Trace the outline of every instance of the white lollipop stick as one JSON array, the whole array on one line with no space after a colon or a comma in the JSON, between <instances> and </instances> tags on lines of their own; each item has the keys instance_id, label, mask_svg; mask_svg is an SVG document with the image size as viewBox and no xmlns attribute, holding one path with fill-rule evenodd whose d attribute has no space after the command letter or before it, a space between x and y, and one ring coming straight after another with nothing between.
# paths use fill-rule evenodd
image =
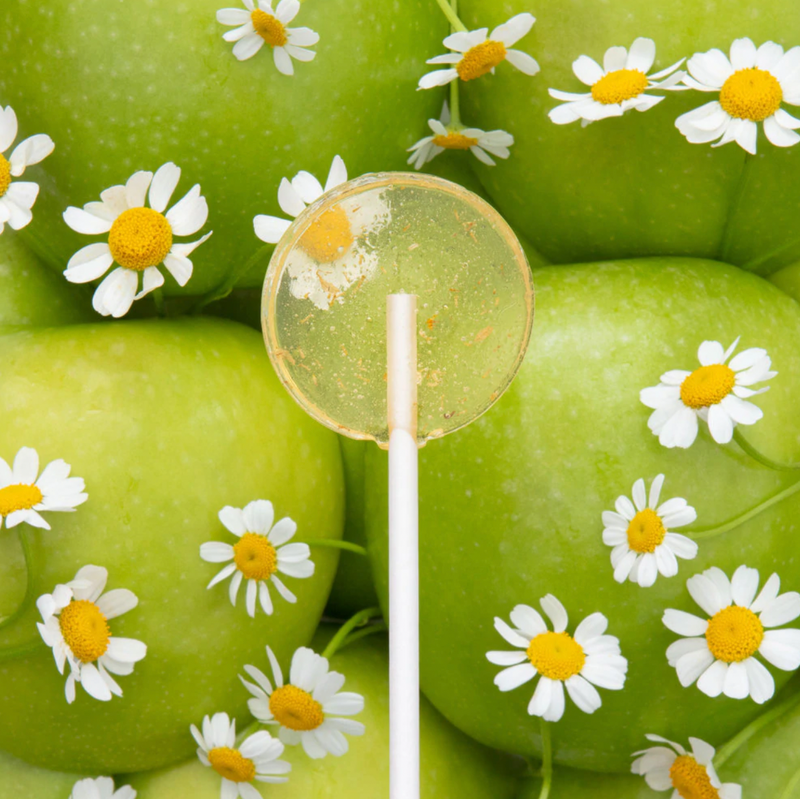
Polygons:
<instances>
[{"instance_id":1,"label":"white lollipop stick","mask_svg":"<svg viewBox=\"0 0 800 799\"><path fill-rule=\"evenodd\" d=\"M387 403L389 436L389 627L390 649L390 799L420 799L419 690L418 485L416 295L392 294L387 297Z\"/></svg>"}]
</instances>

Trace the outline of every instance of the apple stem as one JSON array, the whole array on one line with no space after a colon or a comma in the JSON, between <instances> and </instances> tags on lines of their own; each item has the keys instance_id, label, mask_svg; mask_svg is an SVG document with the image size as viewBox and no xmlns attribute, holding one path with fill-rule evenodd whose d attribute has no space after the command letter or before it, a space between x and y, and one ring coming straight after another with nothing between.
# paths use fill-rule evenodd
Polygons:
<instances>
[{"instance_id":1,"label":"apple stem","mask_svg":"<svg viewBox=\"0 0 800 799\"><path fill-rule=\"evenodd\" d=\"M770 507L782 501L800 490L800 481L797 482L740 515L716 527L692 531L685 531L685 535L694 540L710 538L729 531L743 524L766 510Z\"/></svg>"},{"instance_id":2,"label":"apple stem","mask_svg":"<svg viewBox=\"0 0 800 799\"><path fill-rule=\"evenodd\" d=\"M763 728L796 706L800 700L800 693L795 692L770 710L755 719L748 725L719 749L714 758L714 766L718 769L744 744Z\"/></svg>"},{"instance_id":3,"label":"apple stem","mask_svg":"<svg viewBox=\"0 0 800 799\"><path fill-rule=\"evenodd\" d=\"M310 547L315 548L335 548L355 553L366 557L369 553L365 547L347 541L330 539L321 539L319 540L312 540L304 542Z\"/></svg>"},{"instance_id":4,"label":"apple stem","mask_svg":"<svg viewBox=\"0 0 800 799\"><path fill-rule=\"evenodd\" d=\"M552 743L549 723L542 719L541 724L542 750L542 775L543 781L539 796L539 799L547 799L551 791L553 773L552 752Z\"/></svg>"},{"instance_id":5,"label":"apple stem","mask_svg":"<svg viewBox=\"0 0 800 799\"><path fill-rule=\"evenodd\" d=\"M371 607L357 613L349 620L343 624L328 644L322 654L322 657L329 659L343 646L348 636L355 628L365 626L374 618L382 618L382 614L379 607Z\"/></svg>"},{"instance_id":6,"label":"apple stem","mask_svg":"<svg viewBox=\"0 0 800 799\"><path fill-rule=\"evenodd\" d=\"M21 527L17 529L20 545L22 550L26 573L26 591L21 603L12 614L0 620L0 630L6 628L14 623L26 612L33 602L34 598L34 561L31 543L25 530Z\"/></svg>"},{"instance_id":7,"label":"apple stem","mask_svg":"<svg viewBox=\"0 0 800 799\"><path fill-rule=\"evenodd\" d=\"M464 32L468 31L467 28L459 18L455 10L457 0L453 0L452 4L447 1L449 0L436 0L441 9L455 31Z\"/></svg>"},{"instance_id":8,"label":"apple stem","mask_svg":"<svg viewBox=\"0 0 800 799\"><path fill-rule=\"evenodd\" d=\"M800 469L800 463L780 463L769 458L761 453L741 435L740 430L734 430L734 439L741 449L748 455L763 465L771 469L778 471L790 471Z\"/></svg>"}]
</instances>

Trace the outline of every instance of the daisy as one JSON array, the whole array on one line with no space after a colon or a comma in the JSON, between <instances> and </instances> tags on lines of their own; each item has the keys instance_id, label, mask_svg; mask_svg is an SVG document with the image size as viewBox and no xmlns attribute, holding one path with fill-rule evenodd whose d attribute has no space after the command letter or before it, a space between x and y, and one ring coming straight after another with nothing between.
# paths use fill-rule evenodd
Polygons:
<instances>
[{"instance_id":1,"label":"daisy","mask_svg":"<svg viewBox=\"0 0 800 799\"><path fill-rule=\"evenodd\" d=\"M289 258L286 271L289 277L291 294L296 298L310 300L319 310L327 311L335 301L341 301L344 293L351 285L363 283L377 268L377 251L366 242L366 233L376 233L390 219L390 209L378 193L346 198L323 211L310 222ZM282 179L278 192L278 201L282 210L292 218L299 216L307 207L347 180L347 168L338 154L333 160L324 188L314 176L305 171L298 172L292 180ZM275 244L279 242L292 223L291 219L262 215L254 217L255 234L264 242Z\"/></svg>"},{"instance_id":2,"label":"daisy","mask_svg":"<svg viewBox=\"0 0 800 799\"><path fill-rule=\"evenodd\" d=\"M800 105L800 47L796 46L784 53L783 47L769 40L757 48L749 38L741 38L732 42L729 59L719 48L692 55L687 64L689 74L682 80L688 87L705 92L719 92L719 98L682 115L674 123L690 143L715 142L714 147L736 141L747 153L756 154L758 123L763 123L764 134L774 146L789 147L800 141L795 129L800 128L800 121L781 108L781 104Z\"/></svg>"},{"instance_id":3,"label":"daisy","mask_svg":"<svg viewBox=\"0 0 800 799\"><path fill-rule=\"evenodd\" d=\"M176 204L164 214L181 175L181 170L174 163L166 163L155 173L140 171L131 176L126 185L113 186L100 194L101 202L87 203L82 209L70 206L62 217L73 230L86 235L109 234L107 242L91 244L77 252L70 260L64 274L72 283L86 283L103 276L114 263L119 265L97 288L93 300L94 309L104 316L122 317L127 313L133 302L163 285L165 279L158 268L162 263L181 287L192 277L193 266L188 256L210 237L211 232L194 242L174 243L173 236L192 236L205 225L208 215L207 203L197 184ZM137 293L139 273L142 273L142 290ZM144 206L149 188L149 207Z\"/></svg>"},{"instance_id":4,"label":"daisy","mask_svg":"<svg viewBox=\"0 0 800 799\"><path fill-rule=\"evenodd\" d=\"M755 656L757 652L775 667L785 671L793 671L800 667L800 629L771 629L788 623L800 616L800 594L792 592L779 595L780 580L777 574L772 574L757 597L759 574L756 569L739 566L730 582L720 569L713 567L689 579L687 585L690 595L710 618L704 619L679 610L667 609L662 620L666 627L678 635L688 636L673 643L667 650L668 663L675 668L682 686L687 687L696 682L702 692L713 698L723 694L731 698L742 699L749 695L756 703L763 704L773 696L775 687L771 674Z\"/></svg>"},{"instance_id":5,"label":"daisy","mask_svg":"<svg viewBox=\"0 0 800 799\"><path fill-rule=\"evenodd\" d=\"M428 64L449 64L454 66L428 73L419 80L418 89L428 89L447 84L459 78L464 81L476 79L494 70L503 60L507 60L520 71L527 75L535 75L539 70L539 65L530 55L510 48L530 31L536 19L529 13L522 13L497 26L487 38L488 28L454 33L443 39L443 45L454 52L429 59Z\"/></svg>"},{"instance_id":6,"label":"daisy","mask_svg":"<svg viewBox=\"0 0 800 799\"><path fill-rule=\"evenodd\" d=\"M200 555L203 560L214 563L233 561L223 568L209 583L208 588L232 576L229 595L231 603L235 606L239 588L243 579L247 579L246 607L249 615L255 617L257 595L265 614L273 614L273 605L268 586L269 581L286 601L296 604L297 598L277 576L277 572L296 578L308 578L314 574L314 564L310 559L310 549L306 543L286 544L297 532L297 524L286 516L273 525L274 513L272 503L266 500L255 500L242 509L226 506L218 513L221 523L240 540L234 546L216 541L201 544Z\"/></svg>"},{"instance_id":7,"label":"daisy","mask_svg":"<svg viewBox=\"0 0 800 799\"><path fill-rule=\"evenodd\" d=\"M124 786L115 791L114 786L114 780L109 777L102 777L95 779L84 779L77 782L73 788L69 799L136 799L137 793L134 789L129 786Z\"/></svg>"},{"instance_id":8,"label":"daisy","mask_svg":"<svg viewBox=\"0 0 800 799\"><path fill-rule=\"evenodd\" d=\"M631 769L632 773L643 776L648 786L655 791L665 791L673 789L672 799L681 799L681 797L717 797L721 799L741 799L742 789L740 785L732 783L721 784L712 762L716 750L707 743L697 738L688 738L692 751L691 755L679 744L656 735L648 734L647 739L655 743L667 744L650 748L634 753L637 758L633 763Z\"/></svg>"},{"instance_id":9,"label":"daisy","mask_svg":"<svg viewBox=\"0 0 800 799\"><path fill-rule=\"evenodd\" d=\"M246 9L226 8L217 11L217 20L220 24L236 27L222 36L226 42L236 42L233 49L234 56L241 61L249 59L258 53L265 43L272 47L274 63L279 72L290 76L294 74L292 59L305 62L312 61L316 54L307 48L317 44L320 36L308 27L294 28L286 27L300 12L300 2L296 0L280 0L274 12L270 0L259 0L257 9L253 0L242 0Z\"/></svg>"},{"instance_id":10,"label":"daisy","mask_svg":"<svg viewBox=\"0 0 800 799\"><path fill-rule=\"evenodd\" d=\"M268 783L285 783L289 779L283 776L292 770L288 762L278 759L283 753L285 746L266 731L259 731L246 738L239 747L235 746L236 733L235 720L230 720L226 713L217 713L211 718L204 716L202 733L195 725L191 725L191 733L198 744L197 755L202 764L213 769L222 777L220 799L261 799L261 793L252 785L253 781Z\"/></svg>"},{"instance_id":11,"label":"daisy","mask_svg":"<svg viewBox=\"0 0 800 799\"><path fill-rule=\"evenodd\" d=\"M58 584L53 593L42 595L36 603L43 620L37 626L44 641L52 649L59 673L63 674L65 663L69 662L70 672L66 684L66 699L71 704L75 699L76 691L75 684L79 681L90 696L101 701L110 701L113 695L122 696L122 690L110 674L127 675L133 673L134 665L146 656L147 646L138 640L112 636L108 621L126 613L138 605L138 597L127 589L117 589L103 593L109 572L104 568L88 564L80 569L73 580L65 585Z\"/></svg>"},{"instance_id":12,"label":"daisy","mask_svg":"<svg viewBox=\"0 0 800 799\"><path fill-rule=\"evenodd\" d=\"M37 183L11 180L22 176L28 166L38 164L54 151L54 142L47 134L39 134L29 137L18 144L8 159L3 154L13 145L18 133L18 121L14 111L9 105L5 108L0 107L0 234L7 222L13 230L22 229L32 221L31 210L38 196L39 188Z\"/></svg>"},{"instance_id":13,"label":"daisy","mask_svg":"<svg viewBox=\"0 0 800 799\"><path fill-rule=\"evenodd\" d=\"M654 584L659 572L666 577L674 577L678 571L677 557L692 559L696 557L698 550L697 544L685 536L669 530L689 524L696 520L696 511L683 498L671 498L659 506L659 499L665 476L660 473L651 484L648 501L644 480L640 478L634 483L632 491L633 503L626 495L619 496L615 505L617 511L603 511L602 518L604 526L603 543L612 547L611 559L615 580L622 584L627 578L643 587L649 587Z\"/></svg>"},{"instance_id":14,"label":"daisy","mask_svg":"<svg viewBox=\"0 0 800 799\"><path fill-rule=\"evenodd\" d=\"M7 528L12 528L23 522L35 527L50 530L50 526L39 512L71 512L88 499L83 478L70 476L71 466L61 459L50 462L39 476L39 458L36 450L23 446L16 454L12 468L0 457L0 528L4 519Z\"/></svg>"},{"instance_id":15,"label":"daisy","mask_svg":"<svg viewBox=\"0 0 800 799\"><path fill-rule=\"evenodd\" d=\"M505 131L497 130L487 132L477 128L450 127L450 113L446 101L439 120L431 119L427 122L434 135L425 137L408 149L412 154L406 163L413 164L417 171L446 149L455 150L470 150L474 156L487 165L494 166L495 162L488 153L505 160L510 155L509 148L514 142L513 136Z\"/></svg>"},{"instance_id":16,"label":"daisy","mask_svg":"<svg viewBox=\"0 0 800 799\"><path fill-rule=\"evenodd\" d=\"M540 605L554 626L550 632L541 615L532 607L518 604L510 614L513 628L496 616L493 625L507 642L522 651L489 651L486 656L492 664L507 667L496 675L494 682L501 691L510 691L539 676L539 680L528 708L528 713L555 722L561 719L565 710L564 687L578 708L589 715L601 707L601 697L594 686L612 690L622 690L629 662L621 656L618 638L605 634L609 622L602 613L593 613L579 624L573 637L566 632L568 617L564 607L556 597L549 594L540 600Z\"/></svg>"},{"instance_id":17,"label":"daisy","mask_svg":"<svg viewBox=\"0 0 800 799\"><path fill-rule=\"evenodd\" d=\"M324 758L328 753L338 757L345 754L349 747L345 734L359 736L364 734L366 727L360 722L338 716L353 716L364 709L364 699L360 694L340 691L346 680L342 674L329 670L328 660L305 647L297 649L292 658L289 684L284 684L281 668L271 648L267 646L266 650L272 669L274 684L256 667L247 664L244 668L257 685L240 678L253 697L247 702L251 713L262 724L279 725L279 739L287 745L301 744L307 755L314 759Z\"/></svg>"},{"instance_id":18,"label":"daisy","mask_svg":"<svg viewBox=\"0 0 800 799\"><path fill-rule=\"evenodd\" d=\"M703 341L698 350L698 359L701 366L693 371L671 370L661 375L659 385L643 389L640 393L641 403L654 410L647 424L663 446L687 448L695 441L698 430L698 418L707 423L712 437L717 443L724 444L731 441L736 424L752 425L763 417L761 409L745 400L768 391L768 386L756 390L749 387L772 378L778 373L770 370L771 360L763 348L751 348L741 352L728 361L739 342L738 337L726 351L718 341Z\"/></svg>"},{"instance_id":19,"label":"daisy","mask_svg":"<svg viewBox=\"0 0 800 799\"><path fill-rule=\"evenodd\" d=\"M676 88L686 73L677 71L685 58L661 71L648 75L656 57L656 45L652 39L639 37L633 43L629 51L620 46L611 47L605 53L602 67L588 55L581 55L573 64L573 72L579 80L591 88L589 93L569 93L550 88L549 93L554 99L566 101L549 112L550 119L557 124L566 124L581 119L584 126L594 121L610 117L622 116L628 110L646 111L661 102L665 97L647 94L647 90L656 89L664 90Z\"/></svg>"}]
</instances>

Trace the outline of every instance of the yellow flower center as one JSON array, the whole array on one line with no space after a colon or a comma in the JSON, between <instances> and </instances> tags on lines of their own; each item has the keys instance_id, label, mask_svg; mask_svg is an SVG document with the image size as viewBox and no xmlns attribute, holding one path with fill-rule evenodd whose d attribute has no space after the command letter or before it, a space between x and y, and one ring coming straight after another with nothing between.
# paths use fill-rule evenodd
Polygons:
<instances>
[{"instance_id":1,"label":"yellow flower center","mask_svg":"<svg viewBox=\"0 0 800 799\"><path fill-rule=\"evenodd\" d=\"M636 514L629 524L627 531L628 542L631 549L639 553L652 553L663 541L666 534L666 530L661 519L656 512L648 507Z\"/></svg>"},{"instance_id":2,"label":"yellow flower center","mask_svg":"<svg viewBox=\"0 0 800 799\"><path fill-rule=\"evenodd\" d=\"M540 674L550 679L564 681L573 676L580 673L585 663L586 658L583 648L566 632L557 633L549 631L541 634L532 639L527 650L527 655L531 663Z\"/></svg>"},{"instance_id":3,"label":"yellow flower center","mask_svg":"<svg viewBox=\"0 0 800 799\"><path fill-rule=\"evenodd\" d=\"M324 714L321 705L307 692L292 685L286 685L275 690L270 696L269 707L273 717L283 726L294 731L309 731L317 728L324 722Z\"/></svg>"},{"instance_id":4,"label":"yellow flower center","mask_svg":"<svg viewBox=\"0 0 800 799\"><path fill-rule=\"evenodd\" d=\"M756 653L764 637L764 628L756 614L747 608L736 606L729 606L721 610L710 619L705 633L708 647L712 654L719 660L729 663L744 661Z\"/></svg>"},{"instance_id":5,"label":"yellow flower center","mask_svg":"<svg viewBox=\"0 0 800 799\"><path fill-rule=\"evenodd\" d=\"M592 85L591 92L593 99L602 104L618 104L626 100L631 99L641 94L646 90L648 83L647 76L639 70L622 68L608 73Z\"/></svg>"},{"instance_id":6,"label":"yellow flower center","mask_svg":"<svg viewBox=\"0 0 800 799\"><path fill-rule=\"evenodd\" d=\"M111 227L108 244L115 262L126 268L137 271L161 264L171 249L173 241L172 229L166 218L160 213L150 208L140 207L127 210L118 216Z\"/></svg>"},{"instance_id":7,"label":"yellow flower center","mask_svg":"<svg viewBox=\"0 0 800 799\"><path fill-rule=\"evenodd\" d=\"M498 41L488 40L469 49L455 66L461 80L466 81L472 80L487 74L506 58L506 49L504 44Z\"/></svg>"},{"instance_id":8,"label":"yellow flower center","mask_svg":"<svg viewBox=\"0 0 800 799\"><path fill-rule=\"evenodd\" d=\"M335 206L320 214L311 224L299 241L299 245L308 255L319 263L330 263L343 255L353 245L354 239L347 213L341 206Z\"/></svg>"},{"instance_id":9,"label":"yellow flower center","mask_svg":"<svg viewBox=\"0 0 800 799\"><path fill-rule=\"evenodd\" d=\"M4 517L16 511L26 509L30 509L41 502L43 498L42 493L38 487L34 485L22 484L14 484L0 489L0 517Z\"/></svg>"},{"instance_id":10,"label":"yellow flower center","mask_svg":"<svg viewBox=\"0 0 800 799\"><path fill-rule=\"evenodd\" d=\"M268 579L277 569L277 552L266 536L248 532L241 536L240 540L234 546L234 561L237 567L247 579L261 580Z\"/></svg>"},{"instance_id":11,"label":"yellow flower center","mask_svg":"<svg viewBox=\"0 0 800 799\"><path fill-rule=\"evenodd\" d=\"M478 144L478 140L456 132L448 132L445 136L439 135L435 136L432 143L437 146L447 149L462 150L467 150Z\"/></svg>"},{"instance_id":12,"label":"yellow flower center","mask_svg":"<svg viewBox=\"0 0 800 799\"><path fill-rule=\"evenodd\" d=\"M11 169L9 161L0 153L0 197L5 195L11 183Z\"/></svg>"},{"instance_id":13,"label":"yellow flower center","mask_svg":"<svg viewBox=\"0 0 800 799\"><path fill-rule=\"evenodd\" d=\"M726 365L720 363L701 367L685 378L680 387L680 396L682 401L686 406L697 409L720 403L732 390L735 384L735 373Z\"/></svg>"},{"instance_id":14,"label":"yellow flower center","mask_svg":"<svg viewBox=\"0 0 800 799\"><path fill-rule=\"evenodd\" d=\"M84 663L94 662L105 653L108 647L111 634L106 618L93 602L86 600L74 600L61 611L59 618L60 629L63 637L76 659Z\"/></svg>"},{"instance_id":15,"label":"yellow flower center","mask_svg":"<svg viewBox=\"0 0 800 799\"><path fill-rule=\"evenodd\" d=\"M720 92L719 101L723 108L731 117L759 122L774 114L779 108L783 98L783 93L780 83L770 72L757 68L738 69L725 81Z\"/></svg>"},{"instance_id":16,"label":"yellow flower center","mask_svg":"<svg viewBox=\"0 0 800 799\"><path fill-rule=\"evenodd\" d=\"M285 26L274 16L260 9L255 9L251 15L251 19L257 34L268 44L273 47L281 47L287 44L288 38Z\"/></svg>"},{"instance_id":17,"label":"yellow flower center","mask_svg":"<svg viewBox=\"0 0 800 799\"><path fill-rule=\"evenodd\" d=\"M670 777L673 787L683 799L719 799L719 794L712 784L706 768L702 766L690 755L684 755L676 758L670 769Z\"/></svg>"},{"instance_id":18,"label":"yellow flower center","mask_svg":"<svg viewBox=\"0 0 800 799\"><path fill-rule=\"evenodd\" d=\"M237 783L253 781L256 775L256 768L253 761L242 756L238 750L227 747L218 747L207 752L209 761L218 774L229 781Z\"/></svg>"}]
</instances>

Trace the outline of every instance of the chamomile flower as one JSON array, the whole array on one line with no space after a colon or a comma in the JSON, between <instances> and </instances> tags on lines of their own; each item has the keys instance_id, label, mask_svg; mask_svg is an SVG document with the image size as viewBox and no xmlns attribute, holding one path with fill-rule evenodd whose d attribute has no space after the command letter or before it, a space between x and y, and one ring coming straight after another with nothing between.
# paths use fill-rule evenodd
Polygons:
<instances>
[{"instance_id":1,"label":"chamomile flower","mask_svg":"<svg viewBox=\"0 0 800 799\"><path fill-rule=\"evenodd\" d=\"M108 575L106 568L88 565L80 569L73 580L64 585L58 584L53 593L42 595L36 602L43 621L37 624L42 639L52 649L59 672L63 675L65 664L69 663L70 671L66 684L66 699L71 704L75 699L76 691L75 684L79 681L90 696L101 701L110 701L113 695L122 696L122 690L111 675L129 675L134 671L134 665L146 656L147 646L138 640L113 636L108 622L137 607L138 597L127 589L115 589L104 593Z\"/></svg>"},{"instance_id":2,"label":"chamomile flower","mask_svg":"<svg viewBox=\"0 0 800 799\"><path fill-rule=\"evenodd\" d=\"M261 799L261 793L251 784L255 781L269 783L285 783L288 779L285 775L291 771L291 764L279 759L285 746L266 731L259 731L246 738L240 746L236 747L236 721L230 719L226 713L217 713L211 718L205 715L201 732L195 725L191 725L191 733L198 744L197 755L202 764L213 769L222 777L220 795L222 799Z\"/></svg>"},{"instance_id":3,"label":"chamomile flower","mask_svg":"<svg viewBox=\"0 0 800 799\"><path fill-rule=\"evenodd\" d=\"M800 141L800 135L794 131L800 127L800 121L781 107L782 103L800 106L800 47L796 46L785 52L781 46L769 40L757 48L748 37L734 40L730 49L730 58L717 48L691 56L687 65L689 75L682 80L689 87L699 91L718 93L718 98L678 117L675 125L690 143L713 143L714 148L734 141L749 153L756 154L758 124L763 123L764 134L774 146L789 147Z\"/></svg>"},{"instance_id":4,"label":"chamomile flower","mask_svg":"<svg viewBox=\"0 0 800 799\"><path fill-rule=\"evenodd\" d=\"M589 93L571 93L550 88L549 93L553 98L565 102L549 111L550 120L557 124L566 124L581 119L584 126L594 121L623 115L628 110L646 111L661 102L665 97L648 94L649 89L663 90L676 88L686 73L677 71L684 59L652 75L648 75L656 57L656 45L652 39L639 37L633 43L629 51L623 46L610 47L605 53L602 67L588 55L582 55L573 62L573 72L579 80L590 88Z\"/></svg>"},{"instance_id":5,"label":"chamomile flower","mask_svg":"<svg viewBox=\"0 0 800 799\"><path fill-rule=\"evenodd\" d=\"M12 528L21 523L48 530L50 526L40 513L59 512L71 512L88 499L83 478L70 476L71 466L61 459L50 462L39 475L39 455L33 448L23 447L16 454L12 468L0 457L0 529L4 520L7 528Z\"/></svg>"},{"instance_id":6,"label":"chamomile flower","mask_svg":"<svg viewBox=\"0 0 800 799\"><path fill-rule=\"evenodd\" d=\"M240 61L246 60L257 54L266 43L272 48L275 66L282 74L290 76L294 74L292 59L307 62L315 58L315 52L305 49L318 43L319 35L308 27L292 28L286 26L295 19L300 10L300 2L296 0L281 0L274 11L270 0L258 0L257 5L251 0L243 0L244 8L225 8L217 11L217 21L221 24L235 27L222 36L226 42L235 42L233 54Z\"/></svg>"},{"instance_id":7,"label":"chamomile flower","mask_svg":"<svg viewBox=\"0 0 800 799\"><path fill-rule=\"evenodd\" d=\"M108 777L101 777L94 779L84 779L77 782L73 787L70 797L70 799L136 799L137 793L134 789L129 786L123 786L115 791L113 778Z\"/></svg>"},{"instance_id":8,"label":"chamomile flower","mask_svg":"<svg viewBox=\"0 0 800 799\"><path fill-rule=\"evenodd\" d=\"M197 184L177 203L164 214L181 176L181 170L174 163L166 163L155 173L140 171L131 176L126 185L113 186L100 194L101 201L88 203L81 209L71 206L64 213L64 220L76 232L87 235L108 234L108 242L90 244L77 252L70 260L64 275L72 283L86 283L103 276L115 262L118 266L97 288L93 300L94 309L104 316L122 317L128 312L133 302L163 285L164 277L158 267L163 264L180 286L185 286L192 276L193 266L188 256L211 236L211 232L194 242L176 243L173 237L194 235L206 224L209 207ZM140 272L142 276L142 289L137 292ZM149 189L149 207L144 205Z\"/></svg>"},{"instance_id":9,"label":"chamomile flower","mask_svg":"<svg viewBox=\"0 0 800 799\"><path fill-rule=\"evenodd\" d=\"M271 648L267 646L266 650L272 669L274 685L259 668L247 664L244 669L256 684L240 678L252 696L248 703L251 714L263 724L279 725L279 739L287 745L301 744L307 755L314 759L323 758L329 753L335 756L343 756L350 748L344 734L358 736L365 734L363 723L340 716L353 716L364 709L364 699L360 694L340 691L346 680L342 674L329 670L328 660L305 647L298 648L293 655L289 677L290 682L285 684L280 666Z\"/></svg>"},{"instance_id":10,"label":"chamomile flower","mask_svg":"<svg viewBox=\"0 0 800 799\"><path fill-rule=\"evenodd\" d=\"M562 718L565 708L564 688L578 708L589 715L601 707L601 698L595 686L611 690L621 690L624 686L628 665L627 660L621 655L618 638L605 634L609 622L602 613L594 613L584 619L575 630L574 637L567 633L568 616L564 607L555 596L548 594L539 601L554 627L551 632L542 617L533 607L518 604L509 615L514 628L495 616L494 627L507 642L519 650L515 651L489 651L486 656L491 663L506 667L496 675L494 682L501 691L510 691L539 676L538 684L528 706L528 713L556 723Z\"/></svg>"},{"instance_id":11,"label":"chamomile flower","mask_svg":"<svg viewBox=\"0 0 800 799\"><path fill-rule=\"evenodd\" d=\"M633 502L625 495L619 496L615 505L616 511L603 511L602 518L604 526L603 543L612 547L611 560L615 580L622 584L627 578L643 587L651 587L655 582L659 572L666 577L676 576L678 569L677 557L691 559L697 556L698 546L693 540L670 530L696 521L696 511L682 498L673 498L659 504L664 475L659 473L651 485L648 499L644 480L640 478L634 483L632 491Z\"/></svg>"},{"instance_id":12,"label":"chamomile flower","mask_svg":"<svg viewBox=\"0 0 800 799\"><path fill-rule=\"evenodd\" d=\"M32 208L38 196L39 188L37 183L11 180L22 176L28 166L38 164L54 151L54 142L47 134L37 134L26 139L18 144L7 159L4 154L13 145L18 133L18 122L14 110L9 106L4 108L0 107L0 234L6 223L14 230L22 229L32 221Z\"/></svg>"},{"instance_id":13,"label":"chamomile flower","mask_svg":"<svg viewBox=\"0 0 800 799\"><path fill-rule=\"evenodd\" d=\"M681 745L656 735L648 734L647 739L660 745L634 753L635 760L631 768L632 773L643 776L648 786L655 791L673 790L672 799L681 799L681 797L713 797L717 799L741 799L742 789L740 785L732 783L721 784L713 765L715 750L711 745L699 739L690 737L691 755Z\"/></svg>"},{"instance_id":14,"label":"chamomile flower","mask_svg":"<svg viewBox=\"0 0 800 799\"><path fill-rule=\"evenodd\" d=\"M741 352L728 361L740 341L738 337L726 351L718 341L704 341L698 349L698 359L701 366L693 371L671 370L661 375L658 386L643 389L640 393L640 402L655 411L649 417L648 426L666 448L687 448L694 443L698 430L698 418L707 423L711 436L717 443L724 444L731 441L736 424L753 425L764 416L761 409L746 400L767 391L768 387L753 389L749 387L776 376L778 372L770 371L771 360L763 348L751 348Z\"/></svg>"},{"instance_id":15,"label":"chamomile flower","mask_svg":"<svg viewBox=\"0 0 800 799\"><path fill-rule=\"evenodd\" d=\"M255 500L242 509L226 506L219 512L220 522L240 540L234 545L215 541L202 544L199 552L203 560L214 563L232 561L219 572L208 585L208 589L231 576L229 595L231 603L235 606L239 589L243 580L247 579L246 606L249 615L255 618L257 597L266 615L273 614L273 605L268 586L270 582L286 601L296 604L297 598L277 576L278 572L294 578L308 578L314 574L314 564L310 559L310 549L306 543L287 543L297 531L297 524L286 516L273 525L274 513L272 503L266 500Z\"/></svg>"},{"instance_id":16,"label":"chamomile flower","mask_svg":"<svg viewBox=\"0 0 800 799\"><path fill-rule=\"evenodd\" d=\"M662 620L666 627L678 635L687 636L673 643L667 650L668 663L675 668L682 686L687 687L696 682L702 692L714 698L721 694L737 700L750 696L759 705L773 697L775 686L773 677L763 664L755 657L757 653L775 667L785 671L793 671L800 667L800 629L771 629L788 623L800 616L800 594L792 592L779 595L780 580L777 574L772 574L758 595L759 572L741 565L730 580L720 569L713 567L689 579L686 585L693 599L710 618L701 618L679 610L667 609Z\"/></svg>"},{"instance_id":17,"label":"chamomile flower","mask_svg":"<svg viewBox=\"0 0 800 799\"><path fill-rule=\"evenodd\" d=\"M324 210L309 223L287 265L291 293L295 298L308 300L320 310L327 311L334 302L341 301L346 290L355 285L360 285L374 273L378 266L377 250L366 240L368 234L375 233L387 224L391 214L388 204L376 193L346 198ZM347 170L341 158L335 155L324 188L314 176L305 171L299 171L291 181L283 177L278 190L278 203L287 216L294 218L332 189L347 181ZM259 214L254 219L255 234L264 242L277 244L291 224L293 220Z\"/></svg>"},{"instance_id":18,"label":"chamomile flower","mask_svg":"<svg viewBox=\"0 0 800 799\"><path fill-rule=\"evenodd\" d=\"M428 123L433 135L424 137L407 150L412 154L406 163L413 164L417 171L445 150L469 150L479 161L494 167L495 162L488 153L502 159L508 158L510 153L508 148L513 145L514 139L512 135L502 130L486 131L477 128L451 127L449 107L445 101L439 121L431 118Z\"/></svg>"},{"instance_id":19,"label":"chamomile flower","mask_svg":"<svg viewBox=\"0 0 800 799\"><path fill-rule=\"evenodd\" d=\"M435 65L444 64L453 66L428 73L419 80L418 89L428 89L447 84L457 79L468 81L478 78L494 70L505 59L524 74L531 76L539 72L539 65L530 55L511 48L530 31L536 19L530 13L520 13L498 26L487 36L489 28L453 33L443 40L443 45L453 52L430 59L426 63Z\"/></svg>"}]
</instances>

